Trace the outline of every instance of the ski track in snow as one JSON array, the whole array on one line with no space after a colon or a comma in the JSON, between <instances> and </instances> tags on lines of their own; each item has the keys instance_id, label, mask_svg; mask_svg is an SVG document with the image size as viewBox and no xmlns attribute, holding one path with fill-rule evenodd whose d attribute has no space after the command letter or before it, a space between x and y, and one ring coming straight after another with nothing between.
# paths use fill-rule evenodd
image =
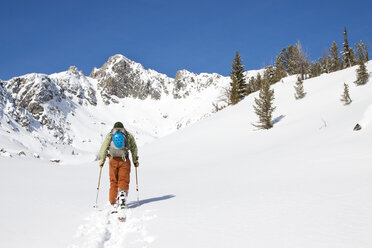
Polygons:
<instances>
[{"instance_id":1,"label":"ski track in snow","mask_svg":"<svg viewBox=\"0 0 372 248\"><path fill-rule=\"evenodd\" d=\"M148 247L156 239L147 233L146 226L146 222L157 217L152 210L143 210L139 207L135 208L129 208L126 212L127 217L126 222L120 222L115 214L111 214L110 205L108 204L101 209L93 211L86 219L86 223L81 225L78 229L76 236L77 241L67 248L103 248L126 247Z\"/></svg>"}]
</instances>

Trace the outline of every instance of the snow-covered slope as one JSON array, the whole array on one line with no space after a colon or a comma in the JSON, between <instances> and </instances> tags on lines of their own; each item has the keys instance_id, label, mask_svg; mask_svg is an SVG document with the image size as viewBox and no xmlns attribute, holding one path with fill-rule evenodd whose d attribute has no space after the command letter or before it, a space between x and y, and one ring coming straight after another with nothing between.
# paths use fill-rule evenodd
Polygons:
<instances>
[{"instance_id":1,"label":"snow-covered slope","mask_svg":"<svg viewBox=\"0 0 372 248\"><path fill-rule=\"evenodd\" d=\"M210 117L170 135L140 147L139 187L140 207L135 207L136 198L134 170L132 176L128 222L123 224L118 222L107 213L108 186L108 167L104 166L99 201L100 211L93 210L99 169L96 163L82 163L72 166L68 163L54 166L49 163L30 158L11 159L0 156L0 195L5 199L0 208L0 239L4 247L107 247L252 247L259 248L276 247L295 248L300 247L355 248L368 248L372 246L372 169L371 164L372 110L372 79L365 86L354 86L355 67L303 81L307 96L301 100L294 100L295 77L289 77L274 86L276 111L274 128L267 130L257 130L250 124L257 121L252 106L257 93L251 95L237 105L223 110ZM349 83L352 104L346 107L339 101L343 88L343 83ZM362 124L362 130L357 132L352 129L356 123ZM367 67L372 72L372 65L370 61ZM92 141L92 147L101 145Z\"/></svg>"}]
</instances>

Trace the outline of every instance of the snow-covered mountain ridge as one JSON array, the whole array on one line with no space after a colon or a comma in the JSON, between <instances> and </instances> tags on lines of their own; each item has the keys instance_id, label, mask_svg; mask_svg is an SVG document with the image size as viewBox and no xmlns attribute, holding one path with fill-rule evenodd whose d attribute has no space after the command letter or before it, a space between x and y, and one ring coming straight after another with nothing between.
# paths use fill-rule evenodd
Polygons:
<instances>
[{"instance_id":1,"label":"snow-covered mountain ridge","mask_svg":"<svg viewBox=\"0 0 372 248\"><path fill-rule=\"evenodd\" d=\"M119 102L114 97L123 98L128 97L137 98L143 100L149 98L159 100L165 97L171 96L176 99L186 98L190 96L194 96L209 88L213 87L219 89L228 87L230 79L215 73L205 73L197 74L184 70L180 70L176 73L175 78L171 78L164 74L162 74L150 69L146 69L140 64L130 60L122 55L113 55L100 69L94 68L90 74L90 77L97 80L100 93L106 104L115 103ZM262 70L246 71L247 80L251 76L264 72Z\"/></svg>"},{"instance_id":2,"label":"snow-covered mountain ridge","mask_svg":"<svg viewBox=\"0 0 372 248\"><path fill-rule=\"evenodd\" d=\"M122 55L113 55L100 69L94 68L88 77L72 65L67 71L49 75L33 73L0 82L0 119L1 131L0 136L6 136L7 141L2 143L15 143L9 140L14 139L30 152L39 152L44 149L49 149L48 144L61 145L68 145L70 151L98 149L87 144L99 142L115 121L122 120L130 131L134 132L142 144L175 131L212 114L215 110L213 104L225 104L221 100L230 81L230 77L225 77L215 73L211 74L203 73L198 75L184 70L178 71L174 79L150 69L146 69L140 64L130 60ZM247 77L257 73L262 71L247 72ZM7 149L16 154L11 144Z\"/></svg>"}]
</instances>

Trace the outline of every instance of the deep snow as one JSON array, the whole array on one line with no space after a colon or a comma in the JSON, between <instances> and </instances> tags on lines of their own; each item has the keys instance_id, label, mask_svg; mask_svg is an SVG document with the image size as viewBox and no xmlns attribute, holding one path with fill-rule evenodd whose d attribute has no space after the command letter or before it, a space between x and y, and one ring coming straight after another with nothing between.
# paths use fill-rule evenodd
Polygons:
<instances>
[{"instance_id":1,"label":"deep snow","mask_svg":"<svg viewBox=\"0 0 372 248\"><path fill-rule=\"evenodd\" d=\"M107 214L108 182L108 166L104 166L99 201L100 211L93 210L99 169L97 163L83 158L79 164L80 156L70 156L74 163L55 164L30 157L16 158L0 157L0 194L3 200L0 209L0 238L2 247L163 247L286 247L327 247L368 248L372 246L372 174L371 133L372 79L365 86L354 86L355 67L303 81L307 96L301 100L294 100L295 77L290 77L274 85L277 109L273 112L276 120L273 130L257 130L250 124L257 121L252 105L257 94L252 94L236 106L229 107L189 127L140 147L139 181L141 206L136 208L135 178L133 169L130 196L131 204L127 223L119 223ZM345 107L339 99L343 91L343 83L349 83L352 104ZM357 122L362 125L362 130L355 132L353 128ZM91 149L99 149L99 142L90 142ZM367 67L372 72L371 61Z\"/></svg>"}]
</instances>

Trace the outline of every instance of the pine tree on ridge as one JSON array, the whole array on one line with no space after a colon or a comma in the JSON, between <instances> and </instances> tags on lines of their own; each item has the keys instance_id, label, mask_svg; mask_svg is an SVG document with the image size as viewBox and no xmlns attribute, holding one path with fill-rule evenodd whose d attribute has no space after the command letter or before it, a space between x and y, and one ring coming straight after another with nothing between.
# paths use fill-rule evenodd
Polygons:
<instances>
[{"instance_id":1,"label":"pine tree on ridge","mask_svg":"<svg viewBox=\"0 0 372 248\"><path fill-rule=\"evenodd\" d=\"M230 93L230 103L233 105L237 104L240 101L245 97L246 93L246 83L244 75L244 67L242 64L242 60L238 51L237 51L232 63L232 69L230 75L231 80L230 85L231 86Z\"/></svg>"},{"instance_id":2,"label":"pine tree on ridge","mask_svg":"<svg viewBox=\"0 0 372 248\"><path fill-rule=\"evenodd\" d=\"M353 57L352 53L353 53L352 49L349 46L347 36L347 31L345 26L344 32L344 36L343 51L343 55L342 59L343 63L343 68L347 68L353 66L354 64Z\"/></svg>"},{"instance_id":3,"label":"pine tree on ridge","mask_svg":"<svg viewBox=\"0 0 372 248\"><path fill-rule=\"evenodd\" d=\"M338 56L339 52L337 44L334 40L331 47L329 50L331 56L331 60L330 71L333 72L338 71L341 67L341 62L339 57Z\"/></svg>"}]
</instances>

